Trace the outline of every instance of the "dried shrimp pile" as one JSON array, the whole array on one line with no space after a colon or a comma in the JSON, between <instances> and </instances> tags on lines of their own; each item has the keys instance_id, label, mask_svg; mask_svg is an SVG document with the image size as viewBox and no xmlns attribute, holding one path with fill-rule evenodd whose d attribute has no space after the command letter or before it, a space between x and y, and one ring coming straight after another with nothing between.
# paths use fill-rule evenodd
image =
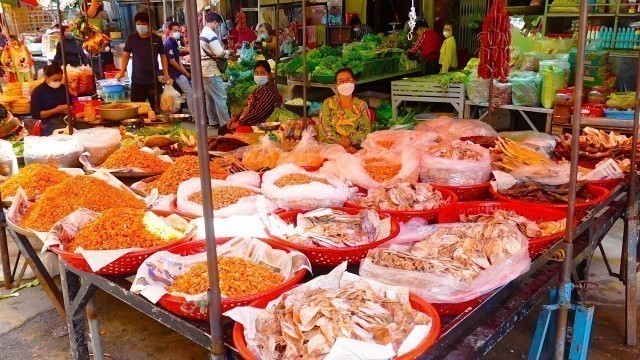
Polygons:
<instances>
[{"instance_id":1,"label":"dried shrimp pile","mask_svg":"<svg viewBox=\"0 0 640 360\"><path fill-rule=\"evenodd\" d=\"M552 161L539 153L525 146L519 144L508 138L497 138L496 142L496 146L493 150L494 165L495 165L500 169L508 172L527 165L539 165L548 166L553 164Z\"/></svg>"},{"instance_id":2,"label":"dried shrimp pile","mask_svg":"<svg viewBox=\"0 0 640 360\"><path fill-rule=\"evenodd\" d=\"M218 269L220 288L222 295L229 298L234 298L247 296L267 291L281 285L285 280L283 276L275 272L270 268L264 265L255 263L245 259L230 257L218 257ZM167 288L168 292L174 292L195 295L203 293L207 291L209 287L208 271L206 263L198 263L193 266L185 273L176 277L171 285Z\"/></svg>"},{"instance_id":3,"label":"dried shrimp pile","mask_svg":"<svg viewBox=\"0 0 640 360\"><path fill-rule=\"evenodd\" d=\"M303 185L308 184L312 182L318 182L329 185L330 184L326 179L318 177L311 176L306 174L296 173L291 173L293 174L288 174L281 177L273 183L277 186L281 187L297 185Z\"/></svg>"},{"instance_id":4,"label":"dried shrimp pile","mask_svg":"<svg viewBox=\"0 0 640 360\"><path fill-rule=\"evenodd\" d=\"M29 208L22 218L19 225L25 228L40 231L49 231L54 224L81 207L97 212L101 212L113 208L123 208L144 209L146 206L144 202L128 192L114 187L103 181L89 176L75 176L47 189L34 205Z\"/></svg>"},{"instance_id":5,"label":"dried shrimp pile","mask_svg":"<svg viewBox=\"0 0 640 360\"><path fill-rule=\"evenodd\" d=\"M522 233L529 238L535 238L549 236L565 230L566 228L566 219L554 221L544 221L538 222L532 221L523 216L519 215L515 211L497 210L491 214L460 215L461 222L470 223L483 223L492 224L509 223L518 227L521 233Z\"/></svg>"},{"instance_id":6,"label":"dried shrimp pile","mask_svg":"<svg viewBox=\"0 0 640 360\"><path fill-rule=\"evenodd\" d=\"M223 187L212 188L212 194L213 206L214 210L225 208L238 202L242 198L248 197L257 195L256 193L243 187L235 186L221 186ZM189 201L203 205L203 197L202 192L198 192L189 196Z\"/></svg>"},{"instance_id":7,"label":"dried shrimp pile","mask_svg":"<svg viewBox=\"0 0 640 360\"><path fill-rule=\"evenodd\" d=\"M70 175L51 166L38 163L34 163L26 166L17 173L0 184L0 192L4 198L8 197L15 196L18 188L22 187L25 191L28 198L34 198L42 193L51 186L56 185L70 178Z\"/></svg>"},{"instance_id":8,"label":"dried shrimp pile","mask_svg":"<svg viewBox=\"0 0 640 360\"><path fill-rule=\"evenodd\" d=\"M278 304L263 312L256 321L256 339L260 359L322 359L327 355L338 337L346 338L384 345L391 344L396 351L416 325L431 325L432 319L425 314L412 309L409 303L401 303L381 297L362 279L339 289L321 289L293 292Z\"/></svg>"},{"instance_id":9,"label":"dried shrimp pile","mask_svg":"<svg viewBox=\"0 0 640 360\"><path fill-rule=\"evenodd\" d=\"M175 160L163 174L156 180L150 183L145 188L149 190L157 188L160 195L176 194L179 184L191 178L200 178L200 170L199 161L197 156L184 156ZM215 161L210 161L210 174L212 179L225 179L229 174L229 172L223 168Z\"/></svg>"},{"instance_id":10,"label":"dried shrimp pile","mask_svg":"<svg viewBox=\"0 0 640 360\"><path fill-rule=\"evenodd\" d=\"M353 199L354 203L363 207L372 208L383 210L411 211L422 211L435 209L449 204L450 199L444 199L442 193L428 184L420 183L413 184L406 182L401 182L394 184L389 184L383 187L374 188L369 190L366 197L357 197Z\"/></svg>"},{"instance_id":11,"label":"dried shrimp pile","mask_svg":"<svg viewBox=\"0 0 640 360\"><path fill-rule=\"evenodd\" d=\"M105 211L94 220L83 227L71 241L69 245L71 252L80 246L85 250L111 250L135 248L152 248L166 245L182 238L182 234L164 223L161 219L152 213L139 209L114 208Z\"/></svg>"},{"instance_id":12,"label":"dried shrimp pile","mask_svg":"<svg viewBox=\"0 0 640 360\"><path fill-rule=\"evenodd\" d=\"M481 160L482 156L479 152L464 146L459 145L465 145L464 142L460 142L456 145L452 144L435 146L429 149L430 154L437 157L455 160L470 160L477 161Z\"/></svg>"},{"instance_id":13,"label":"dried shrimp pile","mask_svg":"<svg viewBox=\"0 0 640 360\"><path fill-rule=\"evenodd\" d=\"M505 224L486 224L480 223L461 226L441 226L433 233L417 243L408 251L402 251L390 249L372 249L367 256L375 265L404 270L429 273L433 275L449 275L461 281L468 282L472 281L484 270L521 250L522 245L517 236L521 236L516 228Z\"/></svg>"},{"instance_id":14,"label":"dried shrimp pile","mask_svg":"<svg viewBox=\"0 0 640 360\"><path fill-rule=\"evenodd\" d=\"M526 200L536 202L557 203L561 204L568 203L569 195L569 185L565 184L556 186L552 185L545 185L529 181L524 181L514 185L510 188L506 189L499 189L498 191L501 195L520 200ZM576 200L579 202L583 202L590 199L590 194L585 190L587 183L582 181L577 183L576 196L577 194Z\"/></svg>"},{"instance_id":15,"label":"dried shrimp pile","mask_svg":"<svg viewBox=\"0 0 640 360\"><path fill-rule=\"evenodd\" d=\"M170 163L164 161L152 154L142 151L137 146L129 146L119 149L109 156L105 162L100 166L105 169L138 169L144 172L155 173L160 173L166 171L169 167Z\"/></svg>"},{"instance_id":16,"label":"dried shrimp pile","mask_svg":"<svg viewBox=\"0 0 640 360\"><path fill-rule=\"evenodd\" d=\"M378 182L384 182L390 180L396 176L397 176L401 169L403 165L396 163L391 163L384 159L374 158L369 158L371 159L366 159L364 167L369 176L373 179Z\"/></svg>"},{"instance_id":17,"label":"dried shrimp pile","mask_svg":"<svg viewBox=\"0 0 640 360\"><path fill-rule=\"evenodd\" d=\"M298 217L298 221L296 229L297 233L287 237L288 241L307 246L334 247L344 247L364 245L376 241L380 233L381 221L379 216L375 210L363 210L354 216L338 210L326 209L318 209Z\"/></svg>"}]
</instances>

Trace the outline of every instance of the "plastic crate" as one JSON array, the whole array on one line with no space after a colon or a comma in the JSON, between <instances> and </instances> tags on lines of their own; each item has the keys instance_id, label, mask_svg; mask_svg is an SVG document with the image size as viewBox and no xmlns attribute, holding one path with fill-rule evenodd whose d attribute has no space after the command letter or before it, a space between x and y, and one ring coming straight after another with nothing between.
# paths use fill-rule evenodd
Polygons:
<instances>
[{"instance_id":1,"label":"plastic crate","mask_svg":"<svg viewBox=\"0 0 640 360\"><path fill-rule=\"evenodd\" d=\"M633 120L634 116L634 111L632 110L620 110L610 109L606 109L604 111L605 113L605 117L608 118L622 120Z\"/></svg>"}]
</instances>

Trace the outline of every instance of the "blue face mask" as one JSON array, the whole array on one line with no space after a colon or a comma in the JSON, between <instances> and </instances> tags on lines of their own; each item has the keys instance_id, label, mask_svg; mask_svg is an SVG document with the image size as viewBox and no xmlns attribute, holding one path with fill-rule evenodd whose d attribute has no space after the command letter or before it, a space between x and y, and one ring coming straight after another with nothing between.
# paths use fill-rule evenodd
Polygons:
<instances>
[{"instance_id":1,"label":"blue face mask","mask_svg":"<svg viewBox=\"0 0 640 360\"><path fill-rule=\"evenodd\" d=\"M149 27L146 25L136 25L136 31L140 34L142 35L146 35L149 31Z\"/></svg>"},{"instance_id":2,"label":"blue face mask","mask_svg":"<svg viewBox=\"0 0 640 360\"><path fill-rule=\"evenodd\" d=\"M66 33L64 34L67 39L73 39L73 34L71 33Z\"/></svg>"},{"instance_id":3,"label":"blue face mask","mask_svg":"<svg viewBox=\"0 0 640 360\"><path fill-rule=\"evenodd\" d=\"M261 35L261 37L265 42L268 38L268 34L265 33Z\"/></svg>"}]
</instances>

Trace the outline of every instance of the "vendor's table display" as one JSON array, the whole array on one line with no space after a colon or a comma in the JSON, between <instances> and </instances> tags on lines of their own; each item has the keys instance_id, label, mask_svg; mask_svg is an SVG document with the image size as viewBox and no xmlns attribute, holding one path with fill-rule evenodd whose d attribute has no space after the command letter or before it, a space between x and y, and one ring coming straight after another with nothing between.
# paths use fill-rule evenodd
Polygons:
<instances>
[{"instance_id":1,"label":"vendor's table display","mask_svg":"<svg viewBox=\"0 0 640 360\"><path fill-rule=\"evenodd\" d=\"M501 109L518 111L523 117L529 126L533 130L537 130L537 129L526 113L538 113L546 115L545 133L551 133L553 109L548 109L541 107L531 107L512 105L501 105L497 108ZM468 100L464 102L464 118L471 118L471 107L488 107L488 104L478 104ZM489 112L482 114L479 118L481 121Z\"/></svg>"},{"instance_id":2,"label":"vendor's table display","mask_svg":"<svg viewBox=\"0 0 640 360\"><path fill-rule=\"evenodd\" d=\"M422 71L418 69L414 69L412 70L407 70L391 73L384 74L367 78L362 79L358 79L358 85L396 78L403 77L420 73ZM331 89L335 94L338 94L337 88L335 84L331 84L309 81L306 85L310 87ZM294 87L303 85L303 82L300 80L287 80L287 84L291 92Z\"/></svg>"}]
</instances>

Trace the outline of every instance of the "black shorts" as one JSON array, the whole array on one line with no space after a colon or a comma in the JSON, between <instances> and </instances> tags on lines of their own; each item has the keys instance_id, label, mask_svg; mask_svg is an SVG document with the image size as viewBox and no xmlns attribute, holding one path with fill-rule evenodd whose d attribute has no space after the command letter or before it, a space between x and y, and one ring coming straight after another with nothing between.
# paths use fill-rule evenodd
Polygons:
<instances>
[{"instance_id":1,"label":"black shorts","mask_svg":"<svg viewBox=\"0 0 640 360\"><path fill-rule=\"evenodd\" d=\"M155 84L131 84L131 102L144 102L148 100L153 110L156 110L156 98L159 94L156 95L155 90ZM162 92L162 85L158 83L157 85L158 93ZM159 103L159 96L157 99Z\"/></svg>"}]
</instances>

